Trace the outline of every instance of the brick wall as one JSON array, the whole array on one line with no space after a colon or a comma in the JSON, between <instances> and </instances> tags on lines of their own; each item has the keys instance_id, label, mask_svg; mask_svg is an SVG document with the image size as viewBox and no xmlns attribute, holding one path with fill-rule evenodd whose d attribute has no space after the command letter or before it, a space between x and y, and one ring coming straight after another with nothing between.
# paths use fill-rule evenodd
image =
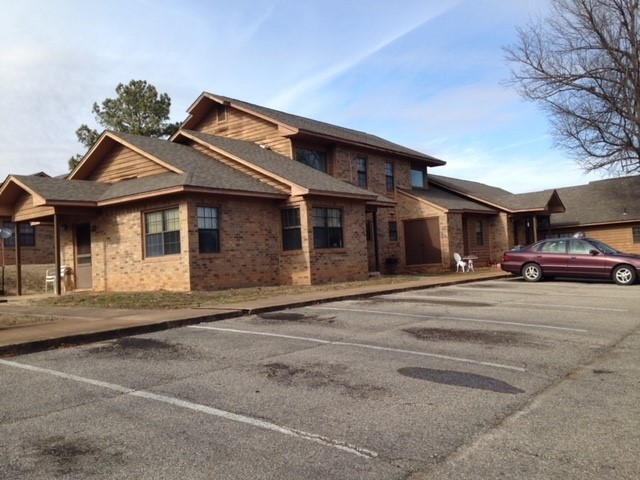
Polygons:
<instances>
[{"instance_id":1,"label":"brick wall","mask_svg":"<svg viewBox=\"0 0 640 480\"><path fill-rule=\"evenodd\" d=\"M349 203L345 204L323 199L314 199L310 202L312 207L327 208L341 208L343 224L343 248L311 248L310 258L311 276L312 284L335 282L365 280L368 276L368 264L367 259L365 219L365 205L361 203ZM312 211L310 207L307 212L307 234L313 243L313 228Z\"/></svg>"},{"instance_id":2,"label":"brick wall","mask_svg":"<svg viewBox=\"0 0 640 480\"><path fill-rule=\"evenodd\" d=\"M22 264L50 264L54 263L54 239L53 227L50 225L39 225L34 228L35 234L35 246L21 246L20 254ZM4 251L4 257L5 265L15 265L16 261L15 246L5 246Z\"/></svg>"}]
</instances>

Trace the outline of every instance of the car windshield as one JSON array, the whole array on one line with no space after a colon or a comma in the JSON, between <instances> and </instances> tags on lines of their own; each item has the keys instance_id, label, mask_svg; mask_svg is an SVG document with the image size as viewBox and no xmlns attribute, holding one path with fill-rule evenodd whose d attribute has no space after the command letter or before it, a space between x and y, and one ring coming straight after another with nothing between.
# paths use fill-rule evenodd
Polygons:
<instances>
[{"instance_id":1,"label":"car windshield","mask_svg":"<svg viewBox=\"0 0 640 480\"><path fill-rule=\"evenodd\" d=\"M589 242L593 245L599 250L605 253L609 254L613 254L620 253L615 249L606 244L596 240L590 240Z\"/></svg>"}]
</instances>

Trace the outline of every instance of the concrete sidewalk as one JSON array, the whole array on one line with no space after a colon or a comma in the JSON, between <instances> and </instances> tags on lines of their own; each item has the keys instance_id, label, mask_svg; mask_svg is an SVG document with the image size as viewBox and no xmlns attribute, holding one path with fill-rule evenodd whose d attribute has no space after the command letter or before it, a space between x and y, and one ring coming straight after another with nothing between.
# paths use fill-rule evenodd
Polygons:
<instances>
[{"instance_id":1,"label":"concrete sidewalk","mask_svg":"<svg viewBox=\"0 0 640 480\"><path fill-rule=\"evenodd\" d=\"M299 307L325 302L368 297L374 295L500 278L510 275L500 270L488 270L465 274L448 274L430 277L422 277L418 280L382 285L368 285L337 290L309 292L304 294L276 296L246 302L218 305L214 308L194 308L170 310L88 308L84 307L45 307L28 304L28 297L8 297L6 302L0 303L0 314L39 316L49 320L35 325L19 325L0 329L0 357L12 356L64 346L100 341L125 336L145 333L246 315Z\"/></svg>"}]
</instances>

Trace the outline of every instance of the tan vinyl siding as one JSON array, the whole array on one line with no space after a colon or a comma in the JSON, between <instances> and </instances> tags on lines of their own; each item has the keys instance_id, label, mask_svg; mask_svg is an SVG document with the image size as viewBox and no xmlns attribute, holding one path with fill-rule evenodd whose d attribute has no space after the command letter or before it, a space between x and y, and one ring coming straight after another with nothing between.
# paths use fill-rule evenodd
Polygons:
<instances>
[{"instance_id":1,"label":"tan vinyl siding","mask_svg":"<svg viewBox=\"0 0 640 480\"><path fill-rule=\"evenodd\" d=\"M23 193L18 199L15 204L14 215L14 221L19 222L43 217L54 214L54 210L53 207L41 206L34 206L33 197L30 195Z\"/></svg>"},{"instance_id":2,"label":"tan vinyl siding","mask_svg":"<svg viewBox=\"0 0 640 480\"><path fill-rule=\"evenodd\" d=\"M108 154L92 173L88 180L106 183L115 183L122 180L134 178L140 178L168 172L167 168L123 146L117 146Z\"/></svg>"},{"instance_id":3,"label":"tan vinyl siding","mask_svg":"<svg viewBox=\"0 0 640 480\"><path fill-rule=\"evenodd\" d=\"M292 158L291 143L288 138L284 138L279 131L278 126L274 123L235 109L227 107L224 115L220 115L220 111L214 108L203 119L195 130L214 135L249 141L266 146L278 153Z\"/></svg>"}]
</instances>

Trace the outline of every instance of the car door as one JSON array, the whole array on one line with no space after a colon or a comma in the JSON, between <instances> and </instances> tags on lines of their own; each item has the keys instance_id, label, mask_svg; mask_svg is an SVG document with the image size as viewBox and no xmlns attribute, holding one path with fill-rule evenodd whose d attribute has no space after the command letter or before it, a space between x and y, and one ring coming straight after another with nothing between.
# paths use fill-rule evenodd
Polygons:
<instances>
[{"instance_id":1,"label":"car door","mask_svg":"<svg viewBox=\"0 0 640 480\"><path fill-rule=\"evenodd\" d=\"M555 240L551 239L541 244L534 257L536 262L540 265L545 276L566 276L568 263L567 246L567 240Z\"/></svg>"},{"instance_id":2,"label":"car door","mask_svg":"<svg viewBox=\"0 0 640 480\"><path fill-rule=\"evenodd\" d=\"M569 255L567 276L586 277L603 277L608 276L607 261L606 256L597 250L593 245L586 241L578 239L572 239L569 243ZM594 251L599 253L594 255Z\"/></svg>"}]
</instances>

